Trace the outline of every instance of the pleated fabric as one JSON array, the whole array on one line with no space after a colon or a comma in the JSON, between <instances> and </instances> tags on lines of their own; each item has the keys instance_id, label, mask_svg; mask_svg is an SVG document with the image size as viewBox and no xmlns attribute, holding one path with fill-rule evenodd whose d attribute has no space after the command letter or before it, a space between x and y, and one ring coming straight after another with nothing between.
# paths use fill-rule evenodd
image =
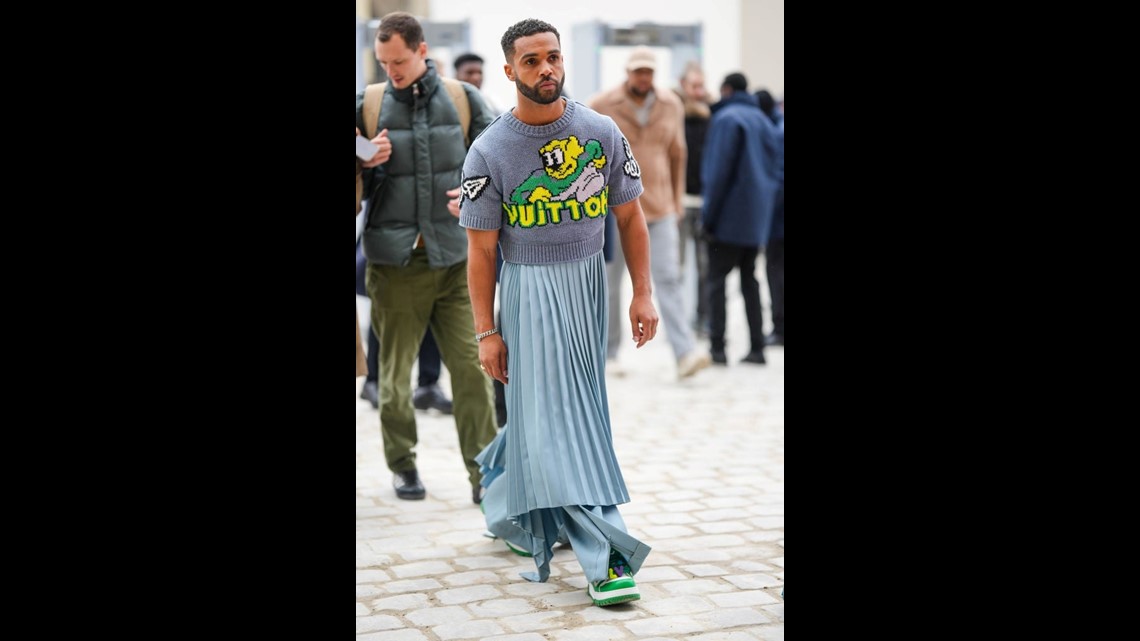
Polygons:
<instances>
[{"instance_id":1,"label":"pleated fabric","mask_svg":"<svg viewBox=\"0 0 1140 641\"><path fill-rule=\"evenodd\" d=\"M523 575L530 580L546 581L553 546L559 537L570 540L589 581L605 580L610 546L622 553L635 573L651 548L628 534L616 506L630 501L613 449L604 374L607 307L605 262L601 253L584 260L544 265L503 264L500 295L501 329L508 350L507 425L477 458L487 491L483 501L489 531L535 553L538 575Z\"/></svg>"}]
</instances>

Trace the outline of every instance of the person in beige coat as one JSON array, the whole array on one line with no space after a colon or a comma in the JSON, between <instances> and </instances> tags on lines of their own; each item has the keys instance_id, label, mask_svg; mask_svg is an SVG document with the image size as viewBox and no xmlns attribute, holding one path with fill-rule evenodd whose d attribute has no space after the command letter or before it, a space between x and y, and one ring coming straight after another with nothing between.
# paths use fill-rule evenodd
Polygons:
<instances>
[{"instance_id":1,"label":"person in beige coat","mask_svg":"<svg viewBox=\"0 0 1140 641\"><path fill-rule=\"evenodd\" d=\"M682 295L679 252L679 227L684 210L682 205L686 176L686 144L684 130L684 109L681 101L672 90L658 90L653 84L657 58L649 47L637 47L632 52L626 66L627 80L622 84L595 97L589 104L592 109L613 119L623 133L640 167L640 176L645 190L640 199L650 233L651 267L653 286L666 336L677 360L679 378L686 378L711 364L709 353L697 345L694 334L686 319ZM614 246L613 259L607 266L609 305L607 359L616 360L623 335L620 299L620 288L625 262L620 246ZM607 368L616 374L621 371L612 364Z\"/></svg>"}]
</instances>

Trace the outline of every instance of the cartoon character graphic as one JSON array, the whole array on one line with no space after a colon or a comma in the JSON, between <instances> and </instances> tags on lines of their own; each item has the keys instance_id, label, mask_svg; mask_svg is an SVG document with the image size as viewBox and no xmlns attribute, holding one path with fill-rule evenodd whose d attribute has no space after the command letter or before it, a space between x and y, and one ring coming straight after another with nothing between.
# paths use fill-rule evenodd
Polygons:
<instances>
[{"instance_id":1,"label":"cartoon character graphic","mask_svg":"<svg viewBox=\"0 0 1140 641\"><path fill-rule=\"evenodd\" d=\"M599 195L605 185L605 180L598 170L605 166L607 159L600 143L596 140L588 140L583 147L575 135L564 139L554 139L539 149L544 167L537 170L511 193L511 202L517 205L540 202L564 202L572 199L584 204L590 197Z\"/></svg>"}]
</instances>

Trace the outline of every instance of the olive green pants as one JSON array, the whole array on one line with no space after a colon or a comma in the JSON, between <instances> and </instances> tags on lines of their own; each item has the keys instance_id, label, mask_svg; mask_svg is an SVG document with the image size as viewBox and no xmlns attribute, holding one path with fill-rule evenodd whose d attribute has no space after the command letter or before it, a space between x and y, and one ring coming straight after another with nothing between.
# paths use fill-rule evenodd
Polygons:
<instances>
[{"instance_id":1,"label":"olive green pants","mask_svg":"<svg viewBox=\"0 0 1140 641\"><path fill-rule=\"evenodd\" d=\"M372 303L372 321L380 343L379 397L381 430L388 467L394 472L415 469L417 430L412 398L411 371L426 329L430 326L451 379L454 417L458 433L460 450L473 487L478 486L481 478L475 458L496 435L491 379L480 370L467 282L467 262L436 269L429 266L425 249L414 250L407 267L369 264L366 273L366 287Z\"/></svg>"}]
</instances>

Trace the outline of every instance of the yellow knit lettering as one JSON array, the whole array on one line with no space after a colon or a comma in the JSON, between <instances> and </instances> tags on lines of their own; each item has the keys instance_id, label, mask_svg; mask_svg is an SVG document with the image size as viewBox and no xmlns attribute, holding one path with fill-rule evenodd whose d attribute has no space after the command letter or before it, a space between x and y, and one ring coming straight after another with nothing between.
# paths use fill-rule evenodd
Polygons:
<instances>
[{"instance_id":1,"label":"yellow knit lettering","mask_svg":"<svg viewBox=\"0 0 1140 641\"><path fill-rule=\"evenodd\" d=\"M550 222L554 224L559 224L561 221L561 210L563 207L563 203L558 201L546 202L546 207L549 213Z\"/></svg>"},{"instance_id":2,"label":"yellow knit lettering","mask_svg":"<svg viewBox=\"0 0 1140 641\"><path fill-rule=\"evenodd\" d=\"M597 196L591 196L585 201L584 206L586 215L591 218L596 218L602 213L602 208L601 199Z\"/></svg>"}]
</instances>

